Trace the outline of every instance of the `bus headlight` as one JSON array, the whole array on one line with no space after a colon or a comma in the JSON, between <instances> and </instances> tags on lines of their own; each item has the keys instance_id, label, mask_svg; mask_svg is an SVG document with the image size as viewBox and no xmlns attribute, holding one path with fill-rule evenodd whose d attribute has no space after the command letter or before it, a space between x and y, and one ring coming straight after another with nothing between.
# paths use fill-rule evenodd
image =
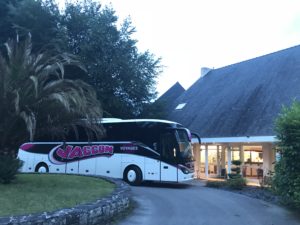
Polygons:
<instances>
[{"instance_id":1,"label":"bus headlight","mask_svg":"<svg viewBox=\"0 0 300 225\"><path fill-rule=\"evenodd\" d=\"M185 174L187 174L191 172L189 170L185 168L181 168L182 172Z\"/></svg>"},{"instance_id":2,"label":"bus headlight","mask_svg":"<svg viewBox=\"0 0 300 225\"><path fill-rule=\"evenodd\" d=\"M179 165L179 166L180 170L185 174L188 174L192 172L186 167L181 165Z\"/></svg>"}]
</instances>

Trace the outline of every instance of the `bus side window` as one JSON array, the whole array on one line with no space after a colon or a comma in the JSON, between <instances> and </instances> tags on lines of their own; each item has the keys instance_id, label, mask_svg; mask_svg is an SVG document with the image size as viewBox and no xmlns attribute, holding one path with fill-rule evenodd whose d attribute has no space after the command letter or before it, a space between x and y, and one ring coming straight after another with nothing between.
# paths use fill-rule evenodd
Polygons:
<instances>
[{"instance_id":1,"label":"bus side window","mask_svg":"<svg viewBox=\"0 0 300 225\"><path fill-rule=\"evenodd\" d=\"M162 159L171 162L175 162L176 157L176 153L177 143L176 139L173 133L169 132L162 135L161 136L161 155Z\"/></svg>"}]
</instances>

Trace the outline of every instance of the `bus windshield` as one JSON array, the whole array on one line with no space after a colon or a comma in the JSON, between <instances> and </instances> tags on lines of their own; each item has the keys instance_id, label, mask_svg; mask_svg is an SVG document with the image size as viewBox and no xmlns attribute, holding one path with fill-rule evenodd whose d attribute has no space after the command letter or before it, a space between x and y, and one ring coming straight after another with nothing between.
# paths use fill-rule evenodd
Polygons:
<instances>
[{"instance_id":1,"label":"bus windshield","mask_svg":"<svg viewBox=\"0 0 300 225\"><path fill-rule=\"evenodd\" d=\"M190 139L188 135L188 131L185 129L177 129L176 132L177 139L179 146L179 157L178 155L179 160L185 162L189 161L193 161L194 159L193 155L192 146Z\"/></svg>"}]
</instances>

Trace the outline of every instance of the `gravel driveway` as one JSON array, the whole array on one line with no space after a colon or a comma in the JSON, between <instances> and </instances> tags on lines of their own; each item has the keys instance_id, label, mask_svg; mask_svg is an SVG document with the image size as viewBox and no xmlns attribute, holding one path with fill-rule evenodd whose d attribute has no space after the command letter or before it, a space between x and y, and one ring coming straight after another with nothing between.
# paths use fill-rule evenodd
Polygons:
<instances>
[{"instance_id":1,"label":"gravel driveway","mask_svg":"<svg viewBox=\"0 0 300 225\"><path fill-rule=\"evenodd\" d=\"M242 195L226 191L204 187L202 182L194 181L189 185L161 184L148 184L138 187L132 187L133 195L137 205L132 214L119 223L119 225L181 225L272 225L300 225L300 221L292 214L288 211L276 205Z\"/></svg>"}]
</instances>

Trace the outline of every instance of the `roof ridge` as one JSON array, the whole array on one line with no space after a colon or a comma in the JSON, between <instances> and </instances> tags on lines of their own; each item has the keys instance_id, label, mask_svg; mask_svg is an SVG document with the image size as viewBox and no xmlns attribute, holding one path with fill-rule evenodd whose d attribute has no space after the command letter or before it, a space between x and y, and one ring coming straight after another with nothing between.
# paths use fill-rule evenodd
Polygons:
<instances>
[{"instance_id":1,"label":"roof ridge","mask_svg":"<svg viewBox=\"0 0 300 225\"><path fill-rule=\"evenodd\" d=\"M218 68L214 68L213 70L217 70L232 66L233 66L244 63L254 60L262 58L271 56L272 55L279 54L285 51L288 51L294 48L300 47L300 44L293 46L283 49L273 52L264 54L259 56L257 56L253 58L247 59L234 63L224 66Z\"/></svg>"}]
</instances>

